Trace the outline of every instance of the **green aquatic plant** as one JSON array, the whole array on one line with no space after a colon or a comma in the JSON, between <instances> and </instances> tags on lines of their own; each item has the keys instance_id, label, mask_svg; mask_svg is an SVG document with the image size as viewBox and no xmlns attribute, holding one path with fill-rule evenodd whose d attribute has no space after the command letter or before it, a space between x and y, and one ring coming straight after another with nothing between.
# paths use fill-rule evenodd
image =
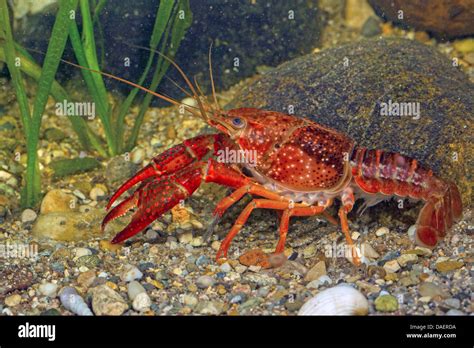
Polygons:
<instances>
[{"instance_id":1,"label":"green aquatic plant","mask_svg":"<svg viewBox=\"0 0 474 348\"><path fill-rule=\"evenodd\" d=\"M74 174L81 173L96 169L101 167L101 163L95 158L91 157L87 157L83 158L65 159L52 161L49 166L53 169L55 177L62 177Z\"/></svg>"},{"instance_id":2,"label":"green aquatic plant","mask_svg":"<svg viewBox=\"0 0 474 348\"><path fill-rule=\"evenodd\" d=\"M82 147L87 150L95 150L102 157L114 156L130 150L135 146L144 115L151 102L151 95L146 95L141 103L139 112L129 132L129 138L125 139L125 118L139 91L137 88L133 89L115 112L109 104L103 76L91 70L100 71L104 58L104 39L99 15L107 0L94 1L96 7L91 11L89 0L66 0L60 2L48 47L42 68L38 65L27 51L15 42L13 38L6 0L0 0L0 60L6 62L17 96L22 124L27 146L27 166L25 179L26 183L22 190L22 206L29 207L36 205L40 197L41 187L37 151L42 116L49 94L58 102L72 101L65 89L54 79L69 36L78 64L86 68L81 70L88 91L97 109L99 118L104 131L105 140L93 132L84 118L72 116L68 117ZM150 51L147 63L138 83L142 86L156 59L152 80L149 89L155 90L169 67L169 62L161 56L157 56L153 50L158 49L169 57L174 57L179 45L192 21L192 16L189 5L189 0L162 0L159 5L149 45ZM37 81L38 87L31 113L24 86L23 73ZM98 60L94 28L98 27L101 50L101 65ZM78 4L82 15L82 34L75 19ZM82 162L71 162L68 166L80 169Z\"/></svg>"},{"instance_id":3,"label":"green aquatic plant","mask_svg":"<svg viewBox=\"0 0 474 348\"><path fill-rule=\"evenodd\" d=\"M77 5L77 0L61 0L54 25L40 76L38 80L38 87L31 112L26 93L20 67L21 61L17 54L14 43L6 0L0 0L0 33L3 43L5 58L17 96L23 129L25 134L27 153L27 166L25 180L25 185L22 189L21 197L23 206L34 206L39 200L41 191L39 165L37 154L41 121L46 104L68 37L68 30L71 20L71 13Z\"/></svg>"},{"instance_id":4,"label":"green aquatic plant","mask_svg":"<svg viewBox=\"0 0 474 348\"><path fill-rule=\"evenodd\" d=\"M102 75L92 71L83 69L82 74L89 92L98 110L98 115L103 126L108 155L113 156L130 150L135 146L146 109L148 108L151 101L151 95L145 96L141 104L139 113L133 123L128 139L125 139L125 118L138 93L138 89L134 88L120 105L115 113L107 102L107 93ZM187 29L193 21L189 5L189 0L162 0L157 10L153 29L149 44L151 51L159 48L161 52L170 57L174 56ZM94 32L94 23L100 23L98 14L106 1L99 1L92 16L88 0L80 0L80 6L82 17L82 36L76 24L71 25L69 34L76 57L79 64L89 69L100 71ZM138 82L139 86L143 84L151 69L156 58L152 81L148 88L152 90L156 89L170 64L162 56L156 57L156 52L150 51L146 65Z\"/></svg>"}]
</instances>

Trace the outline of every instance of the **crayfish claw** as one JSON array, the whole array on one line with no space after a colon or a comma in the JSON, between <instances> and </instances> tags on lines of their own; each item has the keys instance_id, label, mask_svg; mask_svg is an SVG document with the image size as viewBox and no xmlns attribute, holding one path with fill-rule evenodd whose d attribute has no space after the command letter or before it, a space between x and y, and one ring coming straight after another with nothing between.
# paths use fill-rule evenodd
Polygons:
<instances>
[{"instance_id":1,"label":"crayfish claw","mask_svg":"<svg viewBox=\"0 0 474 348\"><path fill-rule=\"evenodd\" d=\"M102 233L109 222L114 220L122 216L123 216L129 211L137 206L138 199L136 194L134 194L123 201L112 209L104 218L102 222L101 227Z\"/></svg>"}]
</instances>

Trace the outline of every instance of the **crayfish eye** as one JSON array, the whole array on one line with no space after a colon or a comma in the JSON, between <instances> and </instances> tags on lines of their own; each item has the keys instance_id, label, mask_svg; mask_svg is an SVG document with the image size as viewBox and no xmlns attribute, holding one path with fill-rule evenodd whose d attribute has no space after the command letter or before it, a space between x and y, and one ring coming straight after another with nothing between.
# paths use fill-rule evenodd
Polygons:
<instances>
[{"instance_id":1,"label":"crayfish eye","mask_svg":"<svg viewBox=\"0 0 474 348\"><path fill-rule=\"evenodd\" d=\"M244 126L244 122L241 118L237 117L236 117L232 119L232 125L237 128L240 128Z\"/></svg>"}]
</instances>

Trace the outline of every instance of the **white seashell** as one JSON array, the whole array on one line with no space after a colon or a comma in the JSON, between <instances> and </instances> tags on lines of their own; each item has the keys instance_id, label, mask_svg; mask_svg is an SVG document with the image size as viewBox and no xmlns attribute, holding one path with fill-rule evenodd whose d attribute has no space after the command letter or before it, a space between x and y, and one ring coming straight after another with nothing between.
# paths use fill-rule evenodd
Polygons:
<instances>
[{"instance_id":1,"label":"white seashell","mask_svg":"<svg viewBox=\"0 0 474 348\"><path fill-rule=\"evenodd\" d=\"M63 306L68 310L78 315L87 316L92 316L93 314L81 296L77 292L73 287L64 287L60 292L60 299Z\"/></svg>"},{"instance_id":2,"label":"white seashell","mask_svg":"<svg viewBox=\"0 0 474 348\"><path fill-rule=\"evenodd\" d=\"M297 315L367 315L369 310L369 305L367 300L363 294L349 285L345 284L342 284L322 291L313 297L304 304L299 311Z\"/></svg>"}]
</instances>

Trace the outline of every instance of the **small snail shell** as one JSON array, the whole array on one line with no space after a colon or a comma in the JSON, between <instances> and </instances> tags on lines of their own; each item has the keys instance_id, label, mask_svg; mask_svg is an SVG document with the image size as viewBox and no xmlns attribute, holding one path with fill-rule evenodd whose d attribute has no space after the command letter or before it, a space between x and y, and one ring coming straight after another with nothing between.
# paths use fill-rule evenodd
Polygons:
<instances>
[{"instance_id":1,"label":"small snail shell","mask_svg":"<svg viewBox=\"0 0 474 348\"><path fill-rule=\"evenodd\" d=\"M301 308L298 313L298 315L367 315L369 310L369 305L367 300L363 294L349 285L345 284L341 284L339 285L322 291L307 301Z\"/></svg>"},{"instance_id":2,"label":"small snail shell","mask_svg":"<svg viewBox=\"0 0 474 348\"><path fill-rule=\"evenodd\" d=\"M92 316L93 314L81 296L77 292L73 287L64 287L60 292L60 299L63 306L68 310L78 315L85 316Z\"/></svg>"}]
</instances>

